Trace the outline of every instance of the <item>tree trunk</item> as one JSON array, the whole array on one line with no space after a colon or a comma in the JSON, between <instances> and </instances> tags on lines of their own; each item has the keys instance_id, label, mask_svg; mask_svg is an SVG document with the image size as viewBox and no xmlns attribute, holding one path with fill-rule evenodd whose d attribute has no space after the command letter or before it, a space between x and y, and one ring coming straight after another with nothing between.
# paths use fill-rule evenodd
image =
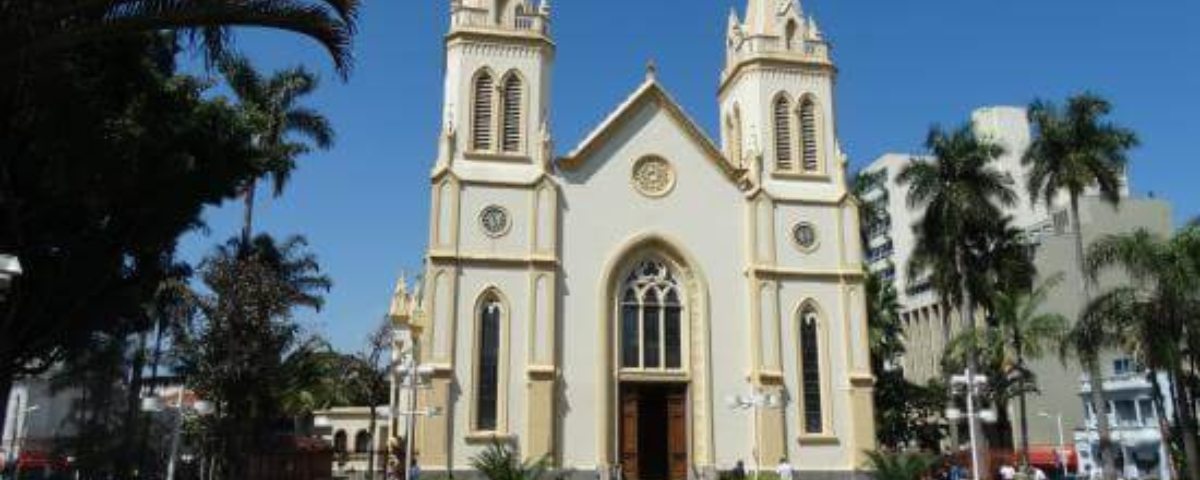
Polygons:
<instances>
[{"instance_id":1,"label":"tree trunk","mask_svg":"<svg viewBox=\"0 0 1200 480\"><path fill-rule=\"evenodd\" d=\"M256 181L250 179L244 193L244 206L242 232L242 241L244 248L249 248L252 237L253 213L255 201Z\"/></svg>"},{"instance_id":2,"label":"tree trunk","mask_svg":"<svg viewBox=\"0 0 1200 480\"><path fill-rule=\"evenodd\" d=\"M945 349L950 343L952 337L951 320L949 313L950 309L950 302L946 299L942 299L939 304L942 332L942 348ZM943 372L942 376L946 390L947 406L951 406L956 405L954 388L951 381L952 372ZM949 425L949 439L953 451L956 453L961 445L959 427L955 424Z\"/></svg>"},{"instance_id":3,"label":"tree trunk","mask_svg":"<svg viewBox=\"0 0 1200 480\"><path fill-rule=\"evenodd\" d=\"M121 476L132 476L139 456L138 426L141 415L140 407L141 391L143 383L143 373L145 361L145 353L148 341L146 333L142 331L139 335L139 342L130 366L129 382L126 394L126 409L124 417L122 451L118 460L117 470Z\"/></svg>"},{"instance_id":4,"label":"tree trunk","mask_svg":"<svg viewBox=\"0 0 1200 480\"><path fill-rule=\"evenodd\" d=\"M1026 392L1023 384L1018 392L1019 418L1021 437L1020 464L1023 471L1027 471L1029 466L1029 434L1027 412ZM1018 363L1023 363L1020 359Z\"/></svg>"},{"instance_id":5,"label":"tree trunk","mask_svg":"<svg viewBox=\"0 0 1200 480\"><path fill-rule=\"evenodd\" d=\"M1100 353L1096 352L1095 357L1086 364L1091 385L1090 400L1095 416L1097 427L1099 454L1103 470L1103 480L1113 480L1117 478L1115 455L1111 438L1111 428L1106 411L1106 405L1103 389L1103 378L1099 360ZM1091 300L1091 281L1086 268L1084 257L1084 245L1079 210L1079 197L1072 194L1070 201L1072 227L1075 243L1075 253L1077 265L1081 279L1082 299L1080 311L1075 322L1082 320L1082 313Z\"/></svg>"},{"instance_id":6,"label":"tree trunk","mask_svg":"<svg viewBox=\"0 0 1200 480\"><path fill-rule=\"evenodd\" d=\"M1190 479L1200 479L1200 446L1197 445L1194 409L1194 402L1189 388L1178 389L1179 394L1176 395L1176 417L1182 439L1188 475ZM1183 377L1181 372L1176 371L1171 374L1171 381L1176 382Z\"/></svg>"}]
</instances>

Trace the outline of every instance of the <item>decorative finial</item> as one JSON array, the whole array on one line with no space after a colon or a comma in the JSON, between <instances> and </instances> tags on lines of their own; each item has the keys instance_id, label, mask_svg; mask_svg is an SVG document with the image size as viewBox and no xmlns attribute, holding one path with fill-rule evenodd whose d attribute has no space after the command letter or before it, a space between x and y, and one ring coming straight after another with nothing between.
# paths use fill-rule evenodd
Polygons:
<instances>
[{"instance_id":1,"label":"decorative finial","mask_svg":"<svg viewBox=\"0 0 1200 480\"><path fill-rule=\"evenodd\" d=\"M657 81L657 67L655 61L651 59L647 62L646 69L646 77L647 81Z\"/></svg>"}]
</instances>

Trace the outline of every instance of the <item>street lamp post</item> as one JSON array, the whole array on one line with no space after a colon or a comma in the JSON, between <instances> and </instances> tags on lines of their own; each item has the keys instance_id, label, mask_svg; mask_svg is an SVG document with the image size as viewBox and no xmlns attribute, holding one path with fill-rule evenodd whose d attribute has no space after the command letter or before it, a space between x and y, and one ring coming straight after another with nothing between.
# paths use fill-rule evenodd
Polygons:
<instances>
[{"instance_id":1,"label":"street lamp post","mask_svg":"<svg viewBox=\"0 0 1200 480\"><path fill-rule=\"evenodd\" d=\"M754 479L757 480L761 469L760 453L757 422L760 408L771 409L778 409L783 407L782 393L767 393L757 390L747 395L733 395L726 397L727 406L732 410L751 410L751 422L753 441L752 459L754 463Z\"/></svg>"},{"instance_id":2,"label":"street lamp post","mask_svg":"<svg viewBox=\"0 0 1200 480\"><path fill-rule=\"evenodd\" d=\"M966 414L953 407L948 408L945 413L948 420L952 422L962 419L967 420L972 460L972 474L974 480L981 480L980 463L980 454L978 446L978 436L975 419L988 423L995 423L997 416L995 409L986 409L976 412L975 398L986 385L987 380L985 376L975 374L973 370L969 368L963 374L951 376L951 385L956 393L961 392L965 397L967 409Z\"/></svg>"},{"instance_id":3,"label":"street lamp post","mask_svg":"<svg viewBox=\"0 0 1200 480\"><path fill-rule=\"evenodd\" d=\"M1038 416L1044 417L1048 419L1053 419L1056 421L1058 440L1058 456L1057 454L1058 465L1061 470L1061 473L1065 476L1067 473L1067 458L1064 432L1061 413L1059 413L1052 415L1044 411L1038 413Z\"/></svg>"},{"instance_id":4,"label":"street lamp post","mask_svg":"<svg viewBox=\"0 0 1200 480\"><path fill-rule=\"evenodd\" d=\"M29 406L26 399L26 407L19 409L17 418L18 422L14 431L14 437L11 443L14 454L10 456L16 464L14 471L15 478L20 478L20 455L23 450L26 437L28 433L28 416L39 409L38 405Z\"/></svg>"},{"instance_id":5,"label":"street lamp post","mask_svg":"<svg viewBox=\"0 0 1200 480\"><path fill-rule=\"evenodd\" d=\"M180 446L183 423L187 414L194 414L200 416L206 416L212 413L214 409L210 402L198 400L189 406L184 404L184 395L186 391L186 385L181 384L176 396L176 402L174 406L164 405L159 397L147 397L142 399L142 410L147 412L154 413L170 410L174 413L174 420L172 430L170 453L168 460L166 475L166 480L174 480L177 468L178 453Z\"/></svg>"}]
</instances>

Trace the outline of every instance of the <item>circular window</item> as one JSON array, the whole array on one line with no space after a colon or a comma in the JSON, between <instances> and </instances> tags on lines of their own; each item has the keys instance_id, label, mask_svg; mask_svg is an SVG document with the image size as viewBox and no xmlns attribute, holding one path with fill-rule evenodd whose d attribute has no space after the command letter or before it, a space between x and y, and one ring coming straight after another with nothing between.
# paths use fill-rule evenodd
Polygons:
<instances>
[{"instance_id":1,"label":"circular window","mask_svg":"<svg viewBox=\"0 0 1200 480\"><path fill-rule=\"evenodd\" d=\"M815 227L811 223L801 222L795 225L792 229L792 240L801 250L808 251L814 250L818 244L817 232Z\"/></svg>"},{"instance_id":2,"label":"circular window","mask_svg":"<svg viewBox=\"0 0 1200 480\"><path fill-rule=\"evenodd\" d=\"M662 197L669 193L675 184L675 174L670 164L663 157L649 156L638 160L633 166L632 181L634 188L642 194L649 197Z\"/></svg>"},{"instance_id":3,"label":"circular window","mask_svg":"<svg viewBox=\"0 0 1200 480\"><path fill-rule=\"evenodd\" d=\"M508 212L504 208L497 205L491 205L484 208L479 215L479 219L480 225L485 234L493 238L500 237L506 234L511 226L511 222Z\"/></svg>"}]
</instances>

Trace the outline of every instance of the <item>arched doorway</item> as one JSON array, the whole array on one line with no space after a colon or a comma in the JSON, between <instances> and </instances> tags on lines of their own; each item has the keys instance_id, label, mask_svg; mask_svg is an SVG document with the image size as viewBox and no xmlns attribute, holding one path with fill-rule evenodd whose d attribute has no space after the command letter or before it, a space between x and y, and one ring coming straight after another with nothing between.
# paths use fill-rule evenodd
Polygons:
<instances>
[{"instance_id":1,"label":"arched doorway","mask_svg":"<svg viewBox=\"0 0 1200 480\"><path fill-rule=\"evenodd\" d=\"M678 277L678 269L660 255L649 254L640 258L625 274L614 299L617 313L618 389L618 443L620 463L625 478L631 480L685 480L688 476L688 401L687 339L690 335L686 328L689 311L685 302L686 291Z\"/></svg>"},{"instance_id":2,"label":"arched doorway","mask_svg":"<svg viewBox=\"0 0 1200 480\"><path fill-rule=\"evenodd\" d=\"M597 300L600 338L598 373L608 380L600 383L597 397L605 412L598 419L598 461L615 476L619 469L629 480L684 480L693 476L713 473L713 433L709 322L709 289L700 264L678 242L658 234L641 234L632 238L614 252L604 267Z\"/></svg>"}]
</instances>

